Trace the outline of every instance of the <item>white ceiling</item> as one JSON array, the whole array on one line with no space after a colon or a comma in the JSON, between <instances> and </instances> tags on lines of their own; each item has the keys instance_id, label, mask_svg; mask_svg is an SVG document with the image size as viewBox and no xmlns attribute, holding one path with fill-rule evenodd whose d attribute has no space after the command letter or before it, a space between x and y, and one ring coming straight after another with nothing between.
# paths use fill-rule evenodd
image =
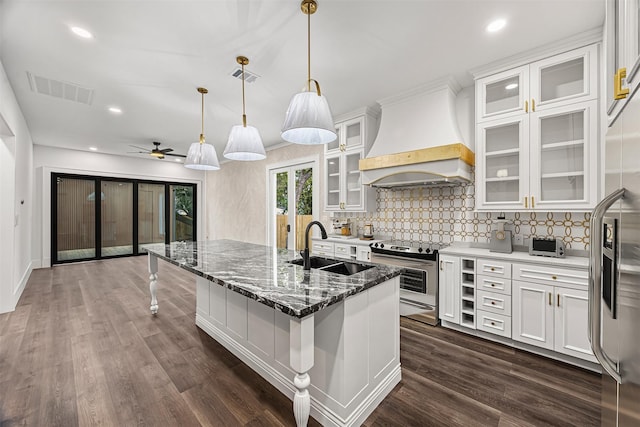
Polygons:
<instances>
[{"instance_id":1,"label":"white ceiling","mask_svg":"<svg viewBox=\"0 0 640 427\"><path fill-rule=\"evenodd\" d=\"M205 98L205 132L208 142L214 144L221 159L231 125L241 123L241 81L229 75L236 67L235 57L243 54L251 60L246 69L261 76L256 82L246 85L248 123L259 128L266 147L281 144L280 129L291 96L302 89L306 80L306 16L299 10L300 0L120 1L56 1L0 0L0 57L36 144L84 150L94 145L102 152L151 158L143 154L128 154L131 144L151 148L154 139L182 154L199 137L201 120L199 85L210 89ZM605 0L413 0L318 0L318 12L311 17L312 78L318 80L336 116L450 74L466 87L474 82L467 70L603 25ZM94 89L91 106L35 93L30 88L26 72ZM507 18L507 27L498 34L488 34L484 28L493 18ZM84 27L94 33L95 39L80 39L68 30L73 25ZM106 107L114 105L123 109L121 116L109 113Z\"/></svg>"}]
</instances>

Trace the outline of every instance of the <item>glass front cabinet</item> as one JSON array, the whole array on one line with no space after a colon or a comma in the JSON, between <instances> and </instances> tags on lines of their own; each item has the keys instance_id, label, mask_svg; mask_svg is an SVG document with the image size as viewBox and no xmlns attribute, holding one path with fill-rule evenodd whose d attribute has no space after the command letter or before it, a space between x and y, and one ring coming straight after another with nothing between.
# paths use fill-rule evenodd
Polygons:
<instances>
[{"instance_id":1,"label":"glass front cabinet","mask_svg":"<svg viewBox=\"0 0 640 427\"><path fill-rule=\"evenodd\" d=\"M606 106L609 124L613 122L623 107L629 94L634 93L640 83L640 0L607 0L605 32L606 54L606 83L605 87L606 93Z\"/></svg>"},{"instance_id":2,"label":"glass front cabinet","mask_svg":"<svg viewBox=\"0 0 640 427\"><path fill-rule=\"evenodd\" d=\"M477 123L476 130L477 151L476 170L476 210L584 210L594 207L597 196L598 103L597 98L597 45L591 45L476 80Z\"/></svg>"},{"instance_id":3,"label":"glass front cabinet","mask_svg":"<svg viewBox=\"0 0 640 427\"><path fill-rule=\"evenodd\" d=\"M324 206L326 211L366 211L375 209L375 189L362 185L361 173L359 169L359 160L365 157L375 138L380 116L378 110L367 108L344 117L336 123L336 130L338 137L335 141L325 146L325 162L324 166L325 176L325 189Z\"/></svg>"}]
</instances>

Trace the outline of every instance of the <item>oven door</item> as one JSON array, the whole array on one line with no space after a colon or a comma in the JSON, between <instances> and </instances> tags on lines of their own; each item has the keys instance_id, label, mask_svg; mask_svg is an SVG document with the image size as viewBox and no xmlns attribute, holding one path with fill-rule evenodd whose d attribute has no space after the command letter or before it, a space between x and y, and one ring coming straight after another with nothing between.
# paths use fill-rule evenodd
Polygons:
<instances>
[{"instance_id":1,"label":"oven door","mask_svg":"<svg viewBox=\"0 0 640 427\"><path fill-rule=\"evenodd\" d=\"M397 266L405 269L400 276L400 311L402 316L433 325L437 325L438 321L438 309L437 305L438 297L438 261L418 260L380 254L376 253L371 253L371 262Z\"/></svg>"}]
</instances>

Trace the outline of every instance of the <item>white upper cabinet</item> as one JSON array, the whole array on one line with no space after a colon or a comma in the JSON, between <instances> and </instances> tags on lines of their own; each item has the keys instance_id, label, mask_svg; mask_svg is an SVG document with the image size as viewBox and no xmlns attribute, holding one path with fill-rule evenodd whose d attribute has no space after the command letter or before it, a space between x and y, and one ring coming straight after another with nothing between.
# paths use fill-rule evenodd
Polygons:
<instances>
[{"instance_id":1,"label":"white upper cabinet","mask_svg":"<svg viewBox=\"0 0 640 427\"><path fill-rule=\"evenodd\" d=\"M324 207L326 211L367 211L375 209L375 189L362 185L362 174L359 169L359 160L364 158L375 138L379 120L379 112L367 108L350 116L342 121L338 121L335 126L338 137L334 142L325 145L325 187Z\"/></svg>"},{"instance_id":2,"label":"white upper cabinet","mask_svg":"<svg viewBox=\"0 0 640 427\"><path fill-rule=\"evenodd\" d=\"M476 169L476 210L583 210L592 208L597 200L598 94L598 45L590 45L476 80L476 109L477 113L476 140L477 146Z\"/></svg>"},{"instance_id":3,"label":"white upper cabinet","mask_svg":"<svg viewBox=\"0 0 640 427\"><path fill-rule=\"evenodd\" d=\"M606 107L610 125L621 110L625 103L629 93L633 93L640 83L640 0L607 0L605 38L606 36Z\"/></svg>"}]
</instances>

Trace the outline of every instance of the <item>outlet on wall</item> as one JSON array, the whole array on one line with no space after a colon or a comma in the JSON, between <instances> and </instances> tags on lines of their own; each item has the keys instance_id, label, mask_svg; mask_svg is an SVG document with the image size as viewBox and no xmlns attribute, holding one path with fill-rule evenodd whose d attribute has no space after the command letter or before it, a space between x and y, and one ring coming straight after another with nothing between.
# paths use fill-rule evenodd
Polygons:
<instances>
[{"instance_id":1,"label":"outlet on wall","mask_svg":"<svg viewBox=\"0 0 640 427\"><path fill-rule=\"evenodd\" d=\"M523 236L520 234L514 234L513 237L513 244L518 245L523 245Z\"/></svg>"}]
</instances>

